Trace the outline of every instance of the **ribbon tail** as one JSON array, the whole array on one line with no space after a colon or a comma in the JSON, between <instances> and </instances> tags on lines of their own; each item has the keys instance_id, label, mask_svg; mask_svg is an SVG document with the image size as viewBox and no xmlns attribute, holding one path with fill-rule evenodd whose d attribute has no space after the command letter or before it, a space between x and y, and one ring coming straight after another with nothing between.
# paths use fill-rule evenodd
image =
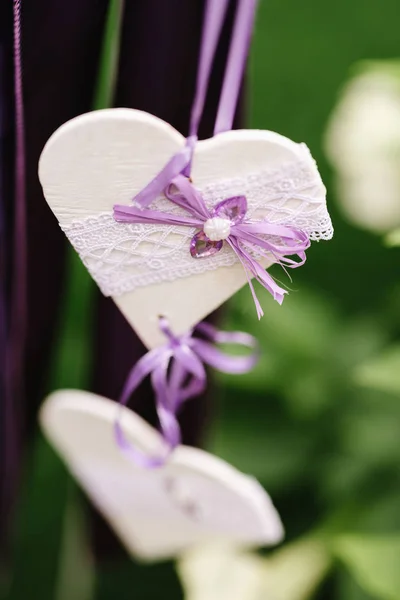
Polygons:
<instances>
[{"instance_id":1,"label":"ribbon tail","mask_svg":"<svg viewBox=\"0 0 400 600\"><path fill-rule=\"evenodd\" d=\"M119 400L120 405L125 406L128 402L130 397L144 379L159 365L161 361L165 360L165 349L162 347L150 351L139 360L130 371Z\"/></svg>"},{"instance_id":2,"label":"ribbon tail","mask_svg":"<svg viewBox=\"0 0 400 600\"><path fill-rule=\"evenodd\" d=\"M223 331L218 329L210 323L206 321L202 321L196 325L195 330L196 332L200 332L205 338L214 343L219 343L223 344L225 343L241 345L253 349L258 348L258 342L254 336L245 332L239 331Z\"/></svg>"},{"instance_id":3,"label":"ribbon tail","mask_svg":"<svg viewBox=\"0 0 400 600\"><path fill-rule=\"evenodd\" d=\"M264 314L263 310L257 296L250 276L255 274L251 270L250 266L246 264L246 263L240 252L240 248L237 243L236 240L228 238L227 240L236 254L244 269L250 291L251 292L256 309L258 319L260 320Z\"/></svg>"},{"instance_id":4,"label":"ribbon tail","mask_svg":"<svg viewBox=\"0 0 400 600\"><path fill-rule=\"evenodd\" d=\"M310 247L310 240L307 234L303 231L284 226L276 225L264 221L257 223L242 223L234 227L232 234L246 245L252 248L256 247L266 251L267 256L269 252L274 258L276 263L287 266L291 268L296 268L303 265L306 259L305 251ZM288 257L294 255L298 256L300 262ZM261 236L268 236L268 240Z\"/></svg>"},{"instance_id":5,"label":"ribbon tail","mask_svg":"<svg viewBox=\"0 0 400 600\"><path fill-rule=\"evenodd\" d=\"M198 396L204 392L206 388L206 379L200 379L193 376L191 379L185 386L181 388L179 398L179 406L185 402L190 399Z\"/></svg>"},{"instance_id":6,"label":"ribbon tail","mask_svg":"<svg viewBox=\"0 0 400 600\"><path fill-rule=\"evenodd\" d=\"M247 268L257 280L273 297L281 305L287 291L280 287L269 273L263 268L261 264L248 253L244 248L239 245L238 241L233 238L228 241L247 271ZM256 298L254 288L249 281L250 288L254 297ZM260 316L258 308L259 304L258 299L257 300L256 307L259 318Z\"/></svg>"},{"instance_id":7,"label":"ribbon tail","mask_svg":"<svg viewBox=\"0 0 400 600\"><path fill-rule=\"evenodd\" d=\"M169 357L165 357L165 349L159 348L148 353L138 361L131 371L122 392L119 402L119 407L116 420L114 424L114 433L117 445L134 463L144 468L154 468L162 466L165 462L170 452L169 448L164 448L160 455L152 456L136 448L126 437L121 424L122 411L122 407L128 403L130 397L140 384L149 374L154 372L163 362L169 362Z\"/></svg>"},{"instance_id":8,"label":"ribbon tail","mask_svg":"<svg viewBox=\"0 0 400 600\"><path fill-rule=\"evenodd\" d=\"M193 348L198 356L207 364L224 373L237 374L241 374L249 372L256 364L259 358L259 352L257 350L248 356L231 356L218 349L209 342L197 338L193 340ZM230 343L239 343L233 341Z\"/></svg>"},{"instance_id":9,"label":"ribbon tail","mask_svg":"<svg viewBox=\"0 0 400 600\"><path fill-rule=\"evenodd\" d=\"M283 303L284 297L288 292L277 284L275 280L261 264L242 248L239 248L239 250L243 255L251 271L256 279L273 297L280 305Z\"/></svg>"},{"instance_id":10,"label":"ribbon tail","mask_svg":"<svg viewBox=\"0 0 400 600\"><path fill-rule=\"evenodd\" d=\"M154 370L151 376L151 380L156 397L156 408L160 423L162 433L167 446L167 456L164 457L165 460L173 450L180 444L181 438L181 433L179 424L176 415L176 409L178 404L176 398L176 391L171 388L168 382L167 374L168 366L168 362Z\"/></svg>"},{"instance_id":11,"label":"ribbon tail","mask_svg":"<svg viewBox=\"0 0 400 600\"><path fill-rule=\"evenodd\" d=\"M184 226L198 228L202 226L203 222L199 219L166 213L161 211L141 209L133 206L119 205L114 205L114 219L119 222L132 223L136 224L140 223L145 224L157 224L179 226Z\"/></svg>"},{"instance_id":12,"label":"ribbon tail","mask_svg":"<svg viewBox=\"0 0 400 600\"><path fill-rule=\"evenodd\" d=\"M176 360L180 362L187 372L193 376L199 379L206 379L206 374L204 366L202 362L187 344L184 344L175 349L174 356Z\"/></svg>"},{"instance_id":13,"label":"ribbon tail","mask_svg":"<svg viewBox=\"0 0 400 600\"><path fill-rule=\"evenodd\" d=\"M288 292L277 284L273 277L256 261L254 261L255 275L257 280L273 297L281 306L285 296Z\"/></svg>"},{"instance_id":14,"label":"ribbon tail","mask_svg":"<svg viewBox=\"0 0 400 600\"><path fill-rule=\"evenodd\" d=\"M192 338L189 342L191 345L185 344L176 349L174 357L175 357L176 361L190 378L189 382L184 386L179 389L178 398L178 406L189 399L199 395L205 390L207 378L206 370L202 361L192 347Z\"/></svg>"},{"instance_id":15,"label":"ribbon tail","mask_svg":"<svg viewBox=\"0 0 400 600\"><path fill-rule=\"evenodd\" d=\"M152 373L151 377L156 396L156 408L164 438L170 452L181 442L181 433L176 414L182 403L192 397L196 396L204 390L206 382L206 374L204 366L199 358L186 343L175 348L168 377L168 363L159 366ZM185 386L183 385L187 375L191 376L190 382Z\"/></svg>"}]
</instances>

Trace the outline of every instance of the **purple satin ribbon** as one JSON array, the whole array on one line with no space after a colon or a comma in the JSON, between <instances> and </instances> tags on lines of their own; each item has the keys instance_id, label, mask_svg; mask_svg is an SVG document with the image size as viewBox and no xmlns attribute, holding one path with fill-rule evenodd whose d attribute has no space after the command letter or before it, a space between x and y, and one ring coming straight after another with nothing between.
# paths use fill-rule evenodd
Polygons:
<instances>
[{"instance_id":1,"label":"purple satin ribbon","mask_svg":"<svg viewBox=\"0 0 400 600\"><path fill-rule=\"evenodd\" d=\"M203 392L206 386L206 374L205 365L209 365L222 372L233 374L242 374L251 370L259 359L258 344L254 337L244 332L224 332L203 321L192 330L180 336L175 336L170 329L167 320L160 316L159 326L168 341L165 345L152 349L137 362L129 374L120 399L120 405L126 406L132 394L146 377L150 375L155 394L157 411L164 443L159 455L150 455L133 446L125 437L121 423L121 407L115 426L115 435L119 448L141 467L154 468L164 465L171 452L181 443L181 434L177 414L183 403ZM231 356L217 348L214 344L231 344L254 350L249 356Z\"/></svg>"},{"instance_id":2,"label":"purple satin ribbon","mask_svg":"<svg viewBox=\"0 0 400 600\"><path fill-rule=\"evenodd\" d=\"M210 256L212 247L217 251L222 248L222 239L216 244L207 239L203 231L203 225L228 203L232 203L233 198L228 198L210 211L199 193L189 180L192 157L197 140L197 133L204 105L212 65L229 2L228 0L208 0L205 12L195 96L191 113L189 133L185 147L170 160L161 171L134 199L135 206L114 205L114 218L121 222L188 226L201 229L197 236L202 235L210 250L205 256ZM265 221L253 222L245 219L247 205L245 197L235 197L242 202L240 219L234 218L230 220L231 234L225 239L243 265L259 319L264 314L251 280L255 278L281 304L286 293L255 258L254 254L269 258L283 267L295 268L301 266L306 260L305 251L310 245L308 236L300 230L288 227L274 225ZM214 134L231 129L239 91L251 39L257 0L239 0L231 40L214 130ZM153 210L145 210L162 193L173 202L187 210L191 217L179 216ZM298 255L300 262L287 257Z\"/></svg>"},{"instance_id":3,"label":"purple satin ribbon","mask_svg":"<svg viewBox=\"0 0 400 600\"><path fill-rule=\"evenodd\" d=\"M184 402L205 390L206 380L205 364L227 373L246 373L253 367L258 357L258 351L247 357L228 356L216 348L215 343L233 343L254 349L258 347L255 338L243 332L220 332L207 323L201 323L186 334L177 337L171 332L165 319L160 318L160 327L167 339L167 344L148 352L133 368L125 385L120 401L120 405L126 405L130 397L144 378L150 375L156 398L156 406L164 442L163 450L156 456L151 456L132 446L125 437L118 418L115 427L116 440L120 448L139 465L149 468L163 465L172 451L181 441L177 412ZM199 193L189 180L193 153L198 137L198 129L204 107L212 65L230 0L207 0L205 11L195 95L192 107L189 131L185 147L169 160L161 172L134 198L136 206L114 206L115 220L133 223L153 223L178 225L198 228L203 236L204 223L220 210L224 210L232 199L228 199L210 211ZM258 254L267 253L286 266L299 266L296 262L284 257L288 254L297 254L303 263L305 259L304 251L310 242L302 232L264 222L253 223L245 219L247 207L245 197L240 197L241 207L237 207L240 215L235 213L235 207L231 206L230 235L226 239L245 268L259 316L263 314L251 282L251 277L256 277L279 301L285 293L250 253L256 246ZM238 4L215 126L214 134L231 129L251 38L257 0L238 0ZM190 213L187 217L145 209L162 193ZM219 251L223 243L210 244L210 250Z\"/></svg>"},{"instance_id":4,"label":"purple satin ribbon","mask_svg":"<svg viewBox=\"0 0 400 600\"><path fill-rule=\"evenodd\" d=\"M229 4L229 0L206 0L200 50L199 61L194 100L192 105L188 137L184 148L174 156L170 160L156 177L139 192L134 199L136 203L143 207L147 207L156 197L163 193L165 189L177 175L182 174L190 178L191 163L193 154L198 137L198 131L204 107L213 62ZM257 0L238 0L233 31L231 40L214 129L214 135L231 129L236 108L240 88L250 44L257 4Z\"/></svg>"},{"instance_id":5,"label":"purple satin ribbon","mask_svg":"<svg viewBox=\"0 0 400 600\"><path fill-rule=\"evenodd\" d=\"M222 247L222 241L212 243L202 231L205 223L214 217L224 217L230 220L230 235L225 239L244 267L259 318L264 315L250 278L254 277L281 304L286 293L252 254L257 253L271 258L283 267L294 268L303 265L306 259L305 250L311 245L308 236L300 230L263 221L254 222L246 219L247 204L245 196L240 196L229 198L217 204L212 210L208 209L200 193L184 175L177 175L165 190L166 197L177 205L188 211L189 217L131 206L118 205L114 206L114 218L120 222L185 226L201 229L194 237L192 243L202 235L212 250L219 251ZM296 262L287 255L297 255L300 260Z\"/></svg>"}]
</instances>

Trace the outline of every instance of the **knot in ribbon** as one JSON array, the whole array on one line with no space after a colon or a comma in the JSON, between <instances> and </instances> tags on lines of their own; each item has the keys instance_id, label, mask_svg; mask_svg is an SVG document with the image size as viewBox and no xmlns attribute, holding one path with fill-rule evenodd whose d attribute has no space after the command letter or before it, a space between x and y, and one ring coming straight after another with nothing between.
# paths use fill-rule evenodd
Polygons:
<instances>
[{"instance_id":1,"label":"knot in ribbon","mask_svg":"<svg viewBox=\"0 0 400 600\"><path fill-rule=\"evenodd\" d=\"M273 224L265 220L254 221L246 218L247 208L247 201L244 195L230 197L216 204L212 209L208 208L201 194L183 174L175 175L164 190L165 196L175 204L186 210L190 216L179 215L146 208L154 198L155 185L159 191L160 184L168 181L163 169L161 180L157 177L135 198L136 206L114 205L114 217L116 221L128 223L157 224L193 227L199 230L192 239L189 250L194 258L208 257L221 250L225 241L235 253L244 268L259 318L264 314L251 281L253 277L281 304L287 291L280 287L254 256L257 255L269 259L283 267L294 268L303 265L306 259L305 250L311 245L306 232L286 226ZM288 255L298 255L299 261L289 258Z\"/></svg>"},{"instance_id":2,"label":"knot in ribbon","mask_svg":"<svg viewBox=\"0 0 400 600\"><path fill-rule=\"evenodd\" d=\"M159 327L167 339L166 344L151 350L136 363L129 374L119 401L121 406L126 406L132 394L149 374L155 394L156 408L164 443L160 456L150 456L133 446L124 436L120 415L115 424L115 435L118 446L122 450L139 465L148 468L163 466L170 454L181 443L181 433L177 417L177 413L184 402L202 393L206 386L206 374L205 365L211 366L222 372L234 374L241 374L250 371L256 363L259 355L257 340L252 336L243 332L224 332L203 321L192 330L180 336L175 336L170 329L167 320L160 316ZM223 343L238 345L254 350L249 356L232 356L219 349L214 345Z\"/></svg>"}]
</instances>

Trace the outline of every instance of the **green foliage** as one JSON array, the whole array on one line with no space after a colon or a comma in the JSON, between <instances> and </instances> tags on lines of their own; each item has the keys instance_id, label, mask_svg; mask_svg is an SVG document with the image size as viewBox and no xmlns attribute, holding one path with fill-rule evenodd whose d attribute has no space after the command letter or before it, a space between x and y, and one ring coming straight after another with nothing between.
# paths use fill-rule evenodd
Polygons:
<instances>
[{"instance_id":1,"label":"green foliage","mask_svg":"<svg viewBox=\"0 0 400 600\"><path fill-rule=\"evenodd\" d=\"M375 538L364 536L347 535L338 537L334 545L334 549L337 556L346 566L363 589L381 600L398 600L400 592L400 535L396 536Z\"/></svg>"},{"instance_id":2,"label":"green foliage","mask_svg":"<svg viewBox=\"0 0 400 600\"><path fill-rule=\"evenodd\" d=\"M393 345L388 347L385 351L360 366L355 372L355 378L356 382L363 386L382 391L395 394L400 396L400 345Z\"/></svg>"},{"instance_id":3,"label":"green foliage","mask_svg":"<svg viewBox=\"0 0 400 600\"><path fill-rule=\"evenodd\" d=\"M263 560L263 585L265 598L273 598L277 600L307 600L312 597L329 571L332 563L332 559L326 544L320 539L314 537L299 540L284 547L273 553L271 557Z\"/></svg>"},{"instance_id":4,"label":"green foliage","mask_svg":"<svg viewBox=\"0 0 400 600\"><path fill-rule=\"evenodd\" d=\"M93 105L93 109L102 109L111 107L113 103L114 91L116 83L117 77L120 47L120 37L124 10L125 0L109 0L109 4L103 43L100 61L100 67L94 101Z\"/></svg>"},{"instance_id":5,"label":"green foliage","mask_svg":"<svg viewBox=\"0 0 400 600\"><path fill-rule=\"evenodd\" d=\"M385 240L388 247L396 247L400 246L400 229L396 229L391 232L387 235Z\"/></svg>"},{"instance_id":6,"label":"green foliage","mask_svg":"<svg viewBox=\"0 0 400 600\"><path fill-rule=\"evenodd\" d=\"M31 457L26 462L26 475L20 497L18 508L18 520L14 544L12 580L7 596L7 600L21 600L26 598L39 599L54 599L58 583L60 548L62 537L65 508L69 482L69 477L64 467L43 437L38 435Z\"/></svg>"}]
</instances>

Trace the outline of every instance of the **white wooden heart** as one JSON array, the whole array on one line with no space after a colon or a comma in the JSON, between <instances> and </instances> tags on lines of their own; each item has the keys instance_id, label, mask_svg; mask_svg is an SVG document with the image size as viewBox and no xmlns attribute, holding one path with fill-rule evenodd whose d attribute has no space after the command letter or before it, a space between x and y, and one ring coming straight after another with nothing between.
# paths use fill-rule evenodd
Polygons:
<instances>
[{"instance_id":1,"label":"white wooden heart","mask_svg":"<svg viewBox=\"0 0 400 600\"><path fill-rule=\"evenodd\" d=\"M134 196L157 175L171 157L185 146L185 138L167 123L147 113L130 109L112 109L85 114L68 122L54 133L45 146L39 163L39 175L46 199L62 227L104 292L105 287L127 319L149 348L165 342L158 328L158 315L165 315L176 334L183 333L220 305L246 283L246 277L242 266L228 245L214 257L193 259L189 252L189 241L195 231L185 227L138 225L115 223L111 212L114 204L130 204ZM326 208L325 191L316 166L306 146L269 131L241 130L227 132L197 143L193 160L192 180L210 206L229 196L242 194L246 195L250 209L257 219L266 218L271 222L293 226L303 230L313 239L329 239L333 232ZM168 211L171 203L160 197L151 205ZM264 260L265 267L272 263Z\"/></svg>"},{"instance_id":2,"label":"white wooden heart","mask_svg":"<svg viewBox=\"0 0 400 600\"><path fill-rule=\"evenodd\" d=\"M176 556L188 548L204 542L226 542L246 546L269 545L277 543L284 537L281 521L266 492L253 478L244 475L225 462L199 449L181 446L176 449L167 464L160 469L146 470L137 466L123 454L116 444L113 434L113 425L116 417L117 405L110 400L83 391L63 390L50 395L41 407L40 420L44 432L94 503L100 510L131 553L143 559L152 560ZM157 453L162 443L160 435L132 411L124 409L122 420L125 433L130 442L150 454Z\"/></svg>"}]
</instances>

